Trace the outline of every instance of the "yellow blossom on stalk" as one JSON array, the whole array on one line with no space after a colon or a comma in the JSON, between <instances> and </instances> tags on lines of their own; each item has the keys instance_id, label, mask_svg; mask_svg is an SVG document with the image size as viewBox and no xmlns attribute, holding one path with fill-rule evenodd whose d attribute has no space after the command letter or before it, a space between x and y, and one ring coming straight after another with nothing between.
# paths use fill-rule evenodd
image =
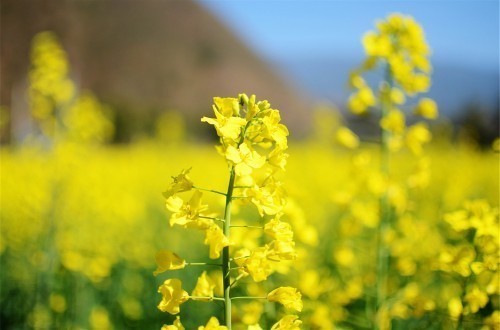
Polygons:
<instances>
[{"instance_id":1,"label":"yellow blossom on stalk","mask_svg":"<svg viewBox=\"0 0 500 330\"><path fill-rule=\"evenodd\" d=\"M264 247L260 247L252 251L250 255L242 264L244 268L250 275L254 281L258 282L266 280L268 276L272 274L273 270L270 262L267 257L268 255L268 247L266 246Z\"/></svg>"},{"instance_id":2,"label":"yellow blossom on stalk","mask_svg":"<svg viewBox=\"0 0 500 330\"><path fill-rule=\"evenodd\" d=\"M198 330L225 330L229 329L225 326L221 325L216 317L211 317L206 325L207 326L202 326L198 327Z\"/></svg>"},{"instance_id":3,"label":"yellow blossom on stalk","mask_svg":"<svg viewBox=\"0 0 500 330\"><path fill-rule=\"evenodd\" d=\"M163 196L168 199L170 197L178 193L188 191L192 189L193 185L193 184L192 180L188 177L188 173L190 172L191 168L190 168L186 170L182 170L182 172L178 175L176 177L172 177L173 181L165 192L163 192Z\"/></svg>"},{"instance_id":4,"label":"yellow blossom on stalk","mask_svg":"<svg viewBox=\"0 0 500 330\"><path fill-rule=\"evenodd\" d=\"M346 127L342 127L337 130L336 137L337 141L343 146L347 148L354 149L358 147L359 145L359 139L357 135L349 129Z\"/></svg>"},{"instance_id":5,"label":"yellow blossom on stalk","mask_svg":"<svg viewBox=\"0 0 500 330\"><path fill-rule=\"evenodd\" d=\"M229 115L221 114L214 106L214 111L216 118L203 117L200 121L213 125L216 129L218 135L222 138L226 138L234 141L237 140L241 132L241 129L246 125L246 121L244 118L236 117Z\"/></svg>"},{"instance_id":6,"label":"yellow blossom on stalk","mask_svg":"<svg viewBox=\"0 0 500 330\"><path fill-rule=\"evenodd\" d=\"M302 321L300 321L296 315L286 315L280 320L271 327L271 330L300 330L301 324L302 326Z\"/></svg>"},{"instance_id":7,"label":"yellow blossom on stalk","mask_svg":"<svg viewBox=\"0 0 500 330\"><path fill-rule=\"evenodd\" d=\"M220 257L220 253L225 246L229 246L229 241L227 237L223 233L220 227L216 224L212 224L206 231L206 234L204 243L210 247L210 251L209 256L212 260Z\"/></svg>"},{"instance_id":8,"label":"yellow blossom on stalk","mask_svg":"<svg viewBox=\"0 0 500 330\"><path fill-rule=\"evenodd\" d=\"M288 241L293 239L293 233L292 228L290 224L279 220L282 215L278 215L272 219L264 225L264 232L268 235L274 239L281 241Z\"/></svg>"},{"instance_id":9,"label":"yellow blossom on stalk","mask_svg":"<svg viewBox=\"0 0 500 330\"><path fill-rule=\"evenodd\" d=\"M212 297L213 299L214 294L215 284L213 280L208 276L207 275L206 271L203 271L203 272L198 279L195 288L192 292L192 299L195 300L206 301L210 301ZM202 297L204 298L199 298Z\"/></svg>"},{"instance_id":10,"label":"yellow blossom on stalk","mask_svg":"<svg viewBox=\"0 0 500 330\"><path fill-rule=\"evenodd\" d=\"M242 322L249 325L256 324L257 324L264 310L264 307L262 303L258 301L253 301L244 305L242 308Z\"/></svg>"},{"instance_id":11,"label":"yellow blossom on stalk","mask_svg":"<svg viewBox=\"0 0 500 330\"><path fill-rule=\"evenodd\" d=\"M156 262L158 267L156 271L152 272L155 276L165 271L170 270L180 269L184 268L186 264L185 260L181 258L173 252L165 250L159 250L156 255Z\"/></svg>"},{"instance_id":12,"label":"yellow blossom on stalk","mask_svg":"<svg viewBox=\"0 0 500 330\"><path fill-rule=\"evenodd\" d=\"M163 325L161 329L162 330L185 330L184 326L181 323L180 318L181 317L177 316L172 325Z\"/></svg>"},{"instance_id":13,"label":"yellow blossom on stalk","mask_svg":"<svg viewBox=\"0 0 500 330\"><path fill-rule=\"evenodd\" d=\"M429 142L431 140L432 136L425 123L418 123L408 128L405 139L408 147L414 154L418 155L422 153L422 145Z\"/></svg>"},{"instance_id":14,"label":"yellow blossom on stalk","mask_svg":"<svg viewBox=\"0 0 500 330\"><path fill-rule=\"evenodd\" d=\"M485 329L493 330L499 330L500 328L500 312L499 310L495 310L491 315L484 320L484 323L487 328L486 329L484 327L480 329L482 330L487 330Z\"/></svg>"},{"instance_id":15,"label":"yellow blossom on stalk","mask_svg":"<svg viewBox=\"0 0 500 330\"><path fill-rule=\"evenodd\" d=\"M278 147L276 147L267 156L269 164L279 168L282 170L285 170L286 162L287 164L287 158L290 156Z\"/></svg>"},{"instance_id":16,"label":"yellow blossom on stalk","mask_svg":"<svg viewBox=\"0 0 500 330\"><path fill-rule=\"evenodd\" d=\"M162 299L158 306L161 311L170 313L171 314L179 314L180 310L179 306L183 303L187 301L189 297L188 293L181 288L182 284L180 280L176 279L166 279L163 284L159 287L158 292L162 294Z\"/></svg>"},{"instance_id":17,"label":"yellow blossom on stalk","mask_svg":"<svg viewBox=\"0 0 500 330\"><path fill-rule=\"evenodd\" d=\"M267 296L268 301L273 302L278 302L285 306L285 308L295 310L299 312L302 311L303 305L301 297L301 293L295 288L289 287L280 287L270 292Z\"/></svg>"},{"instance_id":18,"label":"yellow blossom on stalk","mask_svg":"<svg viewBox=\"0 0 500 330\"><path fill-rule=\"evenodd\" d=\"M362 114L366 112L368 108L376 105L376 99L371 88L367 86L362 86L358 92L351 95L348 101L348 106L351 112L355 114Z\"/></svg>"},{"instance_id":19,"label":"yellow blossom on stalk","mask_svg":"<svg viewBox=\"0 0 500 330\"><path fill-rule=\"evenodd\" d=\"M427 119L436 119L438 116L438 109L437 105L435 101L429 98L422 98L417 105L414 110L414 113Z\"/></svg>"},{"instance_id":20,"label":"yellow blossom on stalk","mask_svg":"<svg viewBox=\"0 0 500 330\"><path fill-rule=\"evenodd\" d=\"M406 100L405 94L398 88L392 88L390 91L389 95L390 99L391 102L398 105L404 104Z\"/></svg>"},{"instance_id":21,"label":"yellow blossom on stalk","mask_svg":"<svg viewBox=\"0 0 500 330\"><path fill-rule=\"evenodd\" d=\"M270 177L264 184L263 186L255 186L248 191L248 195L251 199L251 201L257 208L261 216L265 214L270 215L274 215L281 211L286 203L285 196L285 192L280 182L276 181L273 177Z\"/></svg>"},{"instance_id":22,"label":"yellow blossom on stalk","mask_svg":"<svg viewBox=\"0 0 500 330\"><path fill-rule=\"evenodd\" d=\"M271 242L267 257L271 260L277 261L286 260L292 260L296 259L297 255L295 248L295 241L282 241L276 240Z\"/></svg>"},{"instance_id":23,"label":"yellow blossom on stalk","mask_svg":"<svg viewBox=\"0 0 500 330\"><path fill-rule=\"evenodd\" d=\"M240 115L240 111L239 102L238 98L226 97L227 98L215 97L213 99L214 103L213 108L221 113L226 117L229 117L234 115L238 116Z\"/></svg>"},{"instance_id":24,"label":"yellow blossom on stalk","mask_svg":"<svg viewBox=\"0 0 500 330\"><path fill-rule=\"evenodd\" d=\"M396 134L400 134L404 132L405 126L405 118L404 113L397 109L392 109L385 117L380 120L380 126L384 129L391 132Z\"/></svg>"},{"instance_id":25,"label":"yellow blossom on stalk","mask_svg":"<svg viewBox=\"0 0 500 330\"><path fill-rule=\"evenodd\" d=\"M450 299L448 303L448 311L451 317L457 318L461 315L463 310L463 306L461 301L460 298L455 298L457 297Z\"/></svg>"},{"instance_id":26,"label":"yellow blossom on stalk","mask_svg":"<svg viewBox=\"0 0 500 330\"><path fill-rule=\"evenodd\" d=\"M234 168L237 175L246 176L252 173L253 169L257 169L263 166L266 162L266 158L259 155L256 151L252 150L248 147L246 143L242 143L238 148L232 146L228 146L225 153L226 159L230 161L234 164Z\"/></svg>"},{"instance_id":27,"label":"yellow blossom on stalk","mask_svg":"<svg viewBox=\"0 0 500 330\"><path fill-rule=\"evenodd\" d=\"M487 304L489 299L487 294L483 291L479 289L477 285L472 286L474 287L468 289L463 301L467 302L467 307L466 305L467 312L474 313L476 313L479 309L483 307Z\"/></svg>"},{"instance_id":28,"label":"yellow blossom on stalk","mask_svg":"<svg viewBox=\"0 0 500 330\"><path fill-rule=\"evenodd\" d=\"M200 191L196 190L193 194L190 200L186 203L180 198L176 196L172 196L168 198L166 202L166 206L169 211L173 212L170 219L170 225L172 226L176 224L183 226L187 225L192 222L198 219L200 212L207 210L207 205L203 205L201 201L202 194Z\"/></svg>"},{"instance_id":29,"label":"yellow blossom on stalk","mask_svg":"<svg viewBox=\"0 0 500 330\"><path fill-rule=\"evenodd\" d=\"M263 133L265 137L266 135L270 139L276 142L276 145L281 149L287 149L287 136L290 134L286 126L280 123L281 118L278 110L270 109L262 119L265 129Z\"/></svg>"}]
</instances>

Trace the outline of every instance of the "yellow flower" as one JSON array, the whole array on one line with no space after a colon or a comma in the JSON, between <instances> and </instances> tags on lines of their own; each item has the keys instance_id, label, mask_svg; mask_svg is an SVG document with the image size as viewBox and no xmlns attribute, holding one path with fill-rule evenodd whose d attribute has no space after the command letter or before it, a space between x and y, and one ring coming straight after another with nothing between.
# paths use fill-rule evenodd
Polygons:
<instances>
[{"instance_id":1,"label":"yellow flower","mask_svg":"<svg viewBox=\"0 0 500 330\"><path fill-rule=\"evenodd\" d=\"M207 326L202 326L198 327L198 330L226 330L229 329L225 326L220 325L220 324L217 318L215 317L211 317L206 325Z\"/></svg>"},{"instance_id":2,"label":"yellow flower","mask_svg":"<svg viewBox=\"0 0 500 330\"><path fill-rule=\"evenodd\" d=\"M180 280L176 279L166 279L163 284L159 287L158 292L162 294L162 299L158 306L161 311L170 313L171 314L176 314L180 312L179 306L183 303L189 299L188 293L181 288L182 284Z\"/></svg>"},{"instance_id":3,"label":"yellow flower","mask_svg":"<svg viewBox=\"0 0 500 330\"><path fill-rule=\"evenodd\" d=\"M266 158L258 154L255 150L251 150L246 143L242 143L238 148L238 149L233 146L228 146L225 155L227 160L231 161L234 165L236 174L242 176L246 176L252 174L253 169L257 169L262 167L266 163Z\"/></svg>"},{"instance_id":4,"label":"yellow flower","mask_svg":"<svg viewBox=\"0 0 500 330\"><path fill-rule=\"evenodd\" d=\"M499 310L495 310L491 315L484 320L484 324L488 327L485 329L492 330L499 330L500 328L500 312ZM482 330L484 329L483 327Z\"/></svg>"},{"instance_id":5,"label":"yellow flower","mask_svg":"<svg viewBox=\"0 0 500 330\"><path fill-rule=\"evenodd\" d=\"M463 309L463 306L461 300L458 298L453 298L449 300L448 305L448 311L451 317L452 316L454 318L458 318L462 313Z\"/></svg>"},{"instance_id":6,"label":"yellow flower","mask_svg":"<svg viewBox=\"0 0 500 330\"><path fill-rule=\"evenodd\" d=\"M178 176L174 177L172 177L173 181L169 187L166 191L162 193L164 197L168 199L170 197L177 193L191 190L193 186L193 183L187 174L189 173L191 169L186 169L188 170L182 170L182 171Z\"/></svg>"},{"instance_id":7,"label":"yellow flower","mask_svg":"<svg viewBox=\"0 0 500 330\"><path fill-rule=\"evenodd\" d=\"M187 225L192 222L198 219L200 212L207 210L207 205L202 205L201 202L202 193L200 191L196 190L190 200L186 203L180 198L176 196L172 196L168 198L166 202L166 206L169 211L173 212L170 219L170 225L172 226L176 224L183 226Z\"/></svg>"},{"instance_id":8,"label":"yellow flower","mask_svg":"<svg viewBox=\"0 0 500 330\"><path fill-rule=\"evenodd\" d=\"M268 155L268 162L269 164L277 167L283 170L285 170L286 162L287 164L287 158L290 156L278 147L275 147Z\"/></svg>"},{"instance_id":9,"label":"yellow flower","mask_svg":"<svg viewBox=\"0 0 500 330\"><path fill-rule=\"evenodd\" d=\"M185 329L181 323L180 318L181 317L177 316L173 323L173 325L163 325L161 329L162 330L185 330Z\"/></svg>"},{"instance_id":10,"label":"yellow flower","mask_svg":"<svg viewBox=\"0 0 500 330\"><path fill-rule=\"evenodd\" d=\"M266 246L264 247L260 247L252 251L249 257L245 259L243 265L254 281L258 282L266 280L269 275L273 272L270 262L267 257L268 251L268 247Z\"/></svg>"},{"instance_id":11,"label":"yellow flower","mask_svg":"<svg viewBox=\"0 0 500 330\"><path fill-rule=\"evenodd\" d=\"M479 309L483 307L487 304L489 300L488 296L484 291L480 290L478 286L474 285L473 287L467 290L467 294L465 295L464 299L467 303L468 311L472 313L476 313Z\"/></svg>"},{"instance_id":12,"label":"yellow flower","mask_svg":"<svg viewBox=\"0 0 500 330\"><path fill-rule=\"evenodd\" d=\"M214 106L214 111L216 118L203 117L200 121L213 125L216 129L218 136L236 141L239 137L241 133L242 129L247 123L244 118L228 116L221 114Z\"/></svg>"},{"instance_id":13,"label":"yellow flower","mask_svg":"<svg viewBox=\"0 0 500 330\"><path fill-rule=\"evenodd\" d=\"M215 284L213 280L208 276L207 275L206 271L203 271L203 272L199 278L198 279L195 288L192 292L192 299L195 300L206 301L210 301L211 299L214 295L214 289L216 285ZM199 297L205 297L203 298L197 298Z\"/></svg>"},{"instance_id":14,"label":"yellow flower","mask_svg":"<svg viewBox=\"0 0 500 330\"><path fill-rule=\"evenodd\" d=\"M300 330L300 326L302 325L302 321L300 321L296 315L286 315L280 320L271 327L271 330Z\"/></svg>"},{"instance_id":15,"label":"yellow flower","mask_svg":"<svg viewBox=\"0 0 500 330\"><path fill-rule=\"evenodd\" d=\"M292 260L296 259L297 255L295 248L295 241L283 241L275 240L271 242L269 251L268 252L268 258L275 261L288 260Z\"/></svg>"},{"instance_id":16,"label":"yellow flower","mask_svg":"<svg viewBox=\"0 0 500 330\"><path fill-rule=\"evenodd\" d=\"M348 106L351 111L355 114L362 114L366 112L368 108L374 106L376 103L376 99L370 87L366 86L362 86L358 91L358 92L351 95L348 101Z\"/></svg>"},{"instance_id":17,"label":"yellow flower","mask_svg":"<svg viewBox=\"0 0 500 330\"><path fill-rule=\"evenodd\" d=\"M272 219L264 225L264 232L268 235L274 239L281 241L289 241L293 239L293 233L292 228L290 224L279 220L280 216L277 215L276 217Z\"/></svg>"},{"instance_id":18,"label":"yellow flower","mask_svg":"<svg viewBox=\"0 0 500 330\"><path fill-rule=\"evenodd\" d=\"M248 330L263 330L259 324L252 324L254 325L249 325L247 329Z\"/></svg>"},{"instance_id":19,"label":"yellow flower","mask_svg":"<svg viewBox=\"0 0 500 330\"><path fill-rule=\"evenodd\" d=\"M405 139L408 147L414 154L418 155L422 153L422 145L429 142L431 140L432 136L426 124L424 123L418 123L408 128Z\"/></svg>"},{"instance_id":20,"label":"yellow flower","mask_svg":"<svg viewBox=\"0 0 500 330\"><path fill-rule=\"evenodd\" d=\"M405 127L405 118L404 114L400 110L394 109L392 109L387 115L380 120L380 126L384 129L391 132L396 134L400 134L404 131Z\"/></svg>"},{"instance_id":21,"label":"yellow flower","mask_svg":"<svg viewBox=\"0 0 500 330\"><path fill-rule=\"evenodd\" d=\"M223 233L220 227L216 224L213 224L206 230L206 234L204 243L210 247L209 257L212 259L216 259L220 257L220 253L224 247L229 246L229 241L227 237Z\"/></svg>"},{"instance_id":22,"label":"yellow flower","mask_svg":"<svg viewBox=\"0 0 500 330\"><path fill-rule=\"evenodd\" d=\"M184 268L186 264L185 260L181 258L173 252L165 250L159 250L156 255L156 262L158 267L156 271L152 272L155 276L165 271L170 270L180 269Z\"/></svg>"},{"instance_id":23,"label":"yellow flower","mask_svg":"<svg viewBox=\"0 0 500 330\"><path fill-rule=\"evenodd\" d=\"M391 42L389 35L383 34L379 35L371 31L364 35L362 42L366 52L367 56L376 56L385 57L391 54L393 48Z\"/></svg>"},{"instance_id":24,"label":"yellow flower","mask_svg":"<svg viewBox=\"0 0 500 330\"><path fill-rule=\"evenodd\" d=\"M271 302L278 302L285 306L285 308L295 310L299 312L302 311L303 305L301 297L301 293L296 290L298 289L291 287L280 287L270 292L267 297L267 300Z\"/></svg>"},{"instance_id":25,"label":"yellow flower","mask_svg":"<svg viewBox=\"0 0 500 330\"><path fill-rule=\"evenodd\" d=\"M239 102L238 98L234 98L228 97L224 98L218 97L214 97L213 99L214 103L213 107L215 108L226 117L237 116L241 115L240 114L240 109Z\"/></svg>"},{"instance_id":26,"label":"yellow flower","mask_svg":"<svg viewBox=\"0 0 500 330\"><path fill-rule=\"evenodd\" d=\"M264 310L264 307L262 303L258 301L253 301L249 303L242 306L242 321L244 324L258 326L258 322ZM252 326L249 326L250 330ZM260 329L260 327L258 328L254 328L256 329Z\"/></svg>"},{"instance_id":27,"label":"yellow flower","mask_svg":"<svg viewBox=\"0 0 500 330\"><path fill-rule=\"evenodd\" d=\"M286 126L280 123L281 119L279 111L271 109L267 111L266 110L265 115L262 119L263 124L265 129L263 133L264 136L276 142L276 145L281 149L287 149L287 136L290 134Z\"/></svg>"},{"instance_id":28,"label":"yellow flower","mask_svg":"<svg viewBox=\"0 0 500 330\"><path fill-rule=\"evenodd\" d=\"M337 141L343 146L350 149L354 149L358 147L359 145L359 139L357 135L349 129L346 127L342 127L337 130L336 137Z\"/></svg>"},{"instance_id":29,"label":"yellow flower","mask_svg":"<svg viewBox=\"0 0 500 330\"><path fill-rule=\"evenodd\" d=\"M436 119L438 116L438 109L437 105L435 101L429 98L422 98L417 105L414 110L414 113L428 119Z\"/></svg>"},{"instance_id":30,"label":"yellow flower","mask_svg":"<svg viewBox=\"0 0 500 330\"><path fill-rule=\"evenodd\" d=\"M274 215L281 211L286 202L285 196L285 192L280 182L278 182L271 176L262 187L256 186L248 191L248 196L251 197L251 201L257 208L261 217L265 214L270 215Z\"/></svg>"}]
</instances>

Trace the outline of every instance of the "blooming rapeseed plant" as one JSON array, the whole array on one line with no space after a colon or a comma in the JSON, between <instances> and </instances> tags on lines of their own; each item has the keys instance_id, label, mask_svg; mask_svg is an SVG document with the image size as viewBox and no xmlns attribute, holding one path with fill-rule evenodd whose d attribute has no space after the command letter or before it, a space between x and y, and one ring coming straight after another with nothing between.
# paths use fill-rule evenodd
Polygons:
<instances>
[{"instance_id":1,"label":"blooming rapeseed plant","mask_svg":"<svg viewBox=\"0 0 500 330\"><path fill-rule=\"evenodd\" d=\"M386 308L389 291L389 275L391 264L391 254L388 237L394 232L393 226L397 219L407 207L408 202L403 189L395 184L391 183L391 155L400 150L405 146L414 154L420 156L423 150L422 146L432 139L427 123L420 122L408 127L407 120L406 102L420 93L428 92L431 82L430 75L432 70L429 59L430 51L422 28L412 17L399 14L391 14L385 19L377 22L376 29L365 34L362 41L367 58L360 67L351 72L350 85L354 90L349 100L348 106L354 114L365 114L372 108L379 109L380 143L380 173L374 176L379 178L380 205L377 238L376 298L371 308L379 315L374 318L376 327L384 328L390 313L403 315L402 308L394 307L390 312ZM425 119L435 119L439 115L436 103L428 98L422 98L413 109L412 113ZM372 89L363 77L366 72L382 70L383 78L376 90ZM408 259L400 258L397 264L401 272L409 275L415 273L415 265Z\"/></svg>"},{"instance_id":2,"label":"blooming rapeseed plant","mask_svg":"<svg viewBox=\"0 0 500 330\"><path fill-rule=\"evenodd\" d=\"M219 259L219 263L211 265L220 266L223 296L215 296L216 282L204 271L199 277L191 295L181 288L181 281L177 279L166 280L158 290L164 296L157 308L175 315L180 312L180 305L189 299L206 302L217 301L224 302L224 317L221 326L217 317L212 317L205 326L200 326L199 329L232 329L232 301L240 299L267 299L271 302L281 302L286 308L301 312L302 308L301 294L293 287L280 287L270 292L267 297L257 296L233 296L230 290L238 285L240 280L249 277L255 282L263 282L275 272L280 261L293 260L296 256L292 227L282 219L286 202L286 196L279 176L284 172L288 155L285 151L288 147L287 141L288 129L281 122L280 113L266 101L257 101L255 96L240 95L236 98L214 98L213 110L216 118L204 117L200 120L214 126L221 143L215 148L227 162L229 175L227 192L223 192L197 187L189 177L189 170L184 170L175 177L163 195L166 200L166 208L171 212L170 225L203 231L205 235L204 243L209 246L209 259ZM157 253L156 259L158 267L154 274L183 268L187 266L206 264L187 262L173 252L162 250ZM231 230L249 230L254 228L261 229L268 237L261 237L260 244L241 246L231 240ZM245 225L232 223L233 204L240 206L252 203L257 210L261 218ZM209 207L202 202L203 192L211 192L225 197L225 208L222 216L218 217L208 211ZM278 322L272 329L296 329L300 323L294 315ZM179 317L173 325L164 327L182 328ZM192 191L191 197L187 200L181 195Z\"/></svg>"}]
</instances>

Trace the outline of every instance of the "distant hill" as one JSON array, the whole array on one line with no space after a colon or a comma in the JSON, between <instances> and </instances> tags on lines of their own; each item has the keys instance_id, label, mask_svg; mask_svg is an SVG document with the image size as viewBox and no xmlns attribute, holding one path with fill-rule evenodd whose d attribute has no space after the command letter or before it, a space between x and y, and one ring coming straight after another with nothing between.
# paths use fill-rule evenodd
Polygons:
<instances>
[{"instance_id":1,"label":"distant hill","mask_svg":"<svg viewBox=\"0 0 500 330\"><path fill-rule=\"evenodd\" d=\"M0 53L1 69L0 104L13 110L13 119L23 120L22 111L26 112L26 102L22 100L26 86L26 75L29 65L30 40L38 31L52 30L61 38L63 45L69 54L73 76L80 88L92 90L103 101L115 107L120 125L121 139L126 140L137 131L146 130L155 116L165 110L173 109L181 111L189 122L199 127L199 116L211 113L212 96L232 96L244 91L270 101L273 106L281 110L284 122L291 126L292 134L299 136L307 130L310 123L306 98L294 86L283 79L243 44L237 37L201 6L192 0L108 0L104 1L24 0L2 0L0 11Z\"/></svg>"},{"instance_id":2,"label":"distant hill","mask_svg":"<svg viewBox=\"0 0 500 330\"><path fill-rule=\"evenodd\" d=\"M441 112L448 117L456 118L461 116L463 110L467 109L470 104L474 104L490 112L498 112L499 86L499 74L498 69L489 71L445 63L433 63L432 88L427 95L433 98L438 102ZM362 58L351 58L318 56L316 57L297 58L291 57L285 60L274 61L275 65L292 80L299 82L301 87L315 99L333 102L339 106L344 107L349 95L349 90L347 86L347 78L350 71L361 63Z\"/></svg>"}]
</instances>

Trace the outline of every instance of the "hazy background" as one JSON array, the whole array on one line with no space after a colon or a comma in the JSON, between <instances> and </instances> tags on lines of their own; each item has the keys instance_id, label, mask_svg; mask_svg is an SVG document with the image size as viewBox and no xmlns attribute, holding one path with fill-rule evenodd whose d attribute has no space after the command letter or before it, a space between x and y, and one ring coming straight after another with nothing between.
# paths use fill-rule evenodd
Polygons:
<instances>
[{"instance_id":1,"label":"hazy background","mask_svg":"<svg viewBox=\"0 0 500 330\"><path fill-rule=\"evenodd\" d=\"M284 121L291 126L295 138L311 132L311 112L318 104L325 103L337 106L343 111L349 92L346 86L347 73L364 58L360 38L366 31L373 29L375 21L395 11L411 15L423 26L433 54L431 60L434 66L433 84L429 94L438 102L442 114L459 124L470 123L487 141L498 134L499 50L499 2L495 1L249 1L168 0L122 1L114 0L91 1L79 0L1 0L1 68L0 104L11 113L11 125L2 131L2 141L19 140L30 129L25 95L31 38L39 31L52 30L58 35L69 54L72 76L79 88L92 90L104 102L113 107L117 126L116 142L126 142L151 131L157 117L166 110L180 111L188 124L188 129L198 134L200 115L210 113L211 96L231 96L243 91L270 100L273 105L284 112Z\"/></svg>"}]
</instances>

